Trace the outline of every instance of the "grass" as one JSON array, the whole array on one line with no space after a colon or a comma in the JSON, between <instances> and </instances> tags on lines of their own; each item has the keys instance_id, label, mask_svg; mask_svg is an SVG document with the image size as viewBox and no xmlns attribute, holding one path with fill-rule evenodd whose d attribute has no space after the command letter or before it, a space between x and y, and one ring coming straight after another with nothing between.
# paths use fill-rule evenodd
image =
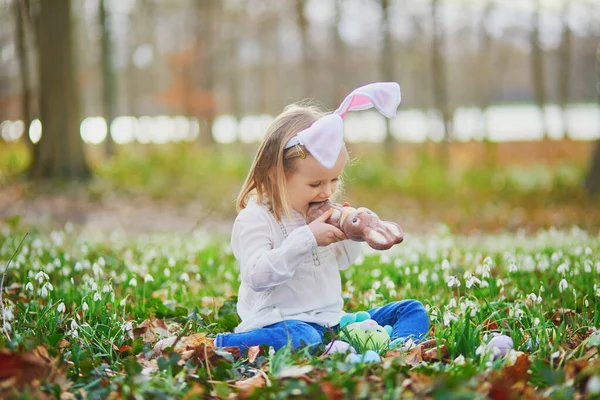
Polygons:
<instances>
[{"instance_id":1,"label":"grass","mask_svg":"<svg viewBox=\"0 0 600 400\"><path fill-rule=\"evenodd\" d=\"M69 225L47 234L32 230L7 270L3 293L7 335L0 337L0 347L14 358L44 346L56 374L37 376L34 384L22 376L13 385L15 397L63 396L94 398L131 397L137 398L220 397L278 398L293 395L322 398L328 393L348 398L414 396L477 398L501 389L509 376L509 389L526 397L535 394L553 398L573 397L576 393L593 398L594 383L600 375L598 356L600 313L600 237L578 229L541 231L535 235L510 234L461 237L444 230L425 236L408 236L403 244L384 254L365 250L354 266L342 273L346 311L359 311L404 298L419 298L427 307L431 320L430 336L446 343L448 354L441 360L411 362L411 350L390 353L382 364L354 365L346 363L342 354L321 358L306 349L294 352L285 347L276 353L267 349L253 360L249 355L226 352L189 358L184 363L179 353L169 352L158 358L155 370L149 373L139 356L149 354L159 337L135 336L132 331L148 318L163 321L170 334L214 333L232 330L239 321L234 308L238 280L235 262L225 240L198 230L189 235L159 235L130 238L115 235L83 239ZM3 271L27 229L15 219L6 224L0 236L0 266ZM511 336L516 351L497 359L483 349L494 333L489 329ZM235 386L237 381L259 376L262 387L252 393ZM510 365L524 353L530 373L518 374Z\"/></svg>"}]
</instances>

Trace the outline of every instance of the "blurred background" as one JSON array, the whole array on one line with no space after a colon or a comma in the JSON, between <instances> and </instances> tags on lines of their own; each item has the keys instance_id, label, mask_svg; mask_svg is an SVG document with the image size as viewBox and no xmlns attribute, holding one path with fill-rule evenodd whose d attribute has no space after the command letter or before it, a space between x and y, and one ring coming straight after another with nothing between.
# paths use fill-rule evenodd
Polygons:
<instances>
[{"instance_id":1,"label":"blurred background","mask_svg":"<svg viewBox=\"0 0 600 400\"><path fill-rule=\"evenodd\" d=\"M356 162L347 168L342 200L370 207L386 218L394 219L410 231L448 228L461 233L574 226L597 231L600 223L600 2L591 0L33 0L0 0L0 217L9 222L19 218L43 228L71 222L85 230L186 231L204 225L226 233L235 214L234 199L269 123L288 104L310 97L332 111L353 88L375 81L398 81L404 97L396 118L388 121L375 112L354 113L345 122L346 141Z\"/></svg>"}]
</instances>

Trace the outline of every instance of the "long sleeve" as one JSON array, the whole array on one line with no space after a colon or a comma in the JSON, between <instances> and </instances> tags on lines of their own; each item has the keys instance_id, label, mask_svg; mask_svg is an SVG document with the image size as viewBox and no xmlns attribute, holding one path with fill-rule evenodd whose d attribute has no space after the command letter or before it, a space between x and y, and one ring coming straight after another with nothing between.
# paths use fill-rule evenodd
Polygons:
<instances>
[{"instance_id":1,"label":"long sleeve","mask_svg":"<svg viewBox=\"0 0 600 400\"><path fill-rule=\"evenodd\" d=\"M339 266L339 270L343 270L349 267L356 259L359 255L362 247L362 242L358 242L350 240L345 240L337 243L332 244L334 253Z\"/></svg>"},{"instance_id":2,"label":"long sleeve","mask_svg":"<svg viewBox=\"0 0 600 400\"><path fill-rule=\"evenodd\" d=\"M232 250L240 265L241 278L253 291L261 292L290 280L294 275L296 266L300 264L303 257L317 245L316 240L309 227L305 226L293 230L278 248L273 249L273 236L267 215L255 209L251 210L247 208L241 211L235 221L232 232Z\"/></svg>"}]
</instances>

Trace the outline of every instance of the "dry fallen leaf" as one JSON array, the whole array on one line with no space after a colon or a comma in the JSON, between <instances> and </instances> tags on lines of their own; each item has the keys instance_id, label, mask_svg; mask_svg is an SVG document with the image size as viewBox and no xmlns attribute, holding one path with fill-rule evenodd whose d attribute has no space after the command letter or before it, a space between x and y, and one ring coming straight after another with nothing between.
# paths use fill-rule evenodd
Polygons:
<instances>
[{"instance_id":1,"label":"dry fallen leaf","mask_svg":"<svg viewBox=\"0 0 600 400\"><path fill-rule=\"evenodd\" d=\"M325 394L328 400L339 400L343 398L343 394L344 394L343 390L335 386L332 382L326 381L322 382L321 383L321 388L322 390Z\"/></svg>"},{"instance_id":2,"label":"dry fallen leaf","mask_svg":"<svg viewBox=\"0 0 600 400\"><path fill-rule=\"evenodd\" d=\"M256 359L258 355L259 355L261 351L261 347L259 346L252 346L248 348L248 361L251 363L253 363Z\"/></svg>"},{"instance_id":3,"label":"dry fallen leaf","mask_svg":"<svg viewBox=\"0 0 600 400\"><path fill-rule=\"evenodd\" d=\"M169 337L169 331L165 321L154 318L150 318L152 319L147 319L137 326L133 331L134 339L141 336L144 343L154 343L158 338L163 337Z\"/></svg>"},{"instance_id":4,"label":"dry fallen leaf","mask_svg":"<svg viewBox=\"0 0 600 400\"><path fill-rule=\"evenodd\" d=\"M58 384L62 392L66 392L69 386L65 372L67 366L58 367L58 360L49 355L45 347L40 346L33 351L25 353L0 353L0 398L4 398L14 391L22 391L25 387L29 388L30 394L42 394L37 392L43 382Z\"/></svg>"},{"instance_id":5,"label":"dry fallen leaf","mask_svg":"<svg viewBox=\"0 0 600 400\"><path fill-rule=\"evenodd\" d=\"M411 349L405 357L407 364L413 367L415 367L420 364L423 360L422 353L422 347L420 346L415 346L415 347Z\"/></svg>"},{"instance_id":6,"label":"dry fallen leaf","mask_svg":"<svg viewBox=\"0 0 600 400\"><path fill-rule=\"evenodd\" d=\"M251 378L240 380L235 383L236 388L240 389L240 394L242 398L246 398L251 396L255 389L265 387L266 381L262 373L259 372Z\"/></svg>"}]
</instances>

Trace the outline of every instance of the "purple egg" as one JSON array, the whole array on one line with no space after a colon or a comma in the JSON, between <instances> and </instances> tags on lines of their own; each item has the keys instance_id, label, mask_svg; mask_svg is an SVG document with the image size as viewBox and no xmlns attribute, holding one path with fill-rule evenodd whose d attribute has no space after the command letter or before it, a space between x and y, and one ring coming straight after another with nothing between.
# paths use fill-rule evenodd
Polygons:
<instances>
[{"instance_id":1,"label":"purple egg","mask_svg":"<svg viewBox=\"0 0 600 400\"><path fill-rule=\"evenodd\" d=\"M357 351L352 347L351 347L349 343L342 341L336 340L326 345L326 350L324 354L331 355L329 354L339 353L337 352L345 353L349 352L354 354Z\"/></svg>"},{"instance_id":2,"label":"purple egg","mask_svg":"<svg viewBox=\"0 0 600 400\"><path fill-rule=\"evenodd\" d=\"M514 346L512 339L506 335L498 335L491 339L486 346L487 349L492 350L497 357L501 357L507 354Z\"/></svg>"}]
</instances>

